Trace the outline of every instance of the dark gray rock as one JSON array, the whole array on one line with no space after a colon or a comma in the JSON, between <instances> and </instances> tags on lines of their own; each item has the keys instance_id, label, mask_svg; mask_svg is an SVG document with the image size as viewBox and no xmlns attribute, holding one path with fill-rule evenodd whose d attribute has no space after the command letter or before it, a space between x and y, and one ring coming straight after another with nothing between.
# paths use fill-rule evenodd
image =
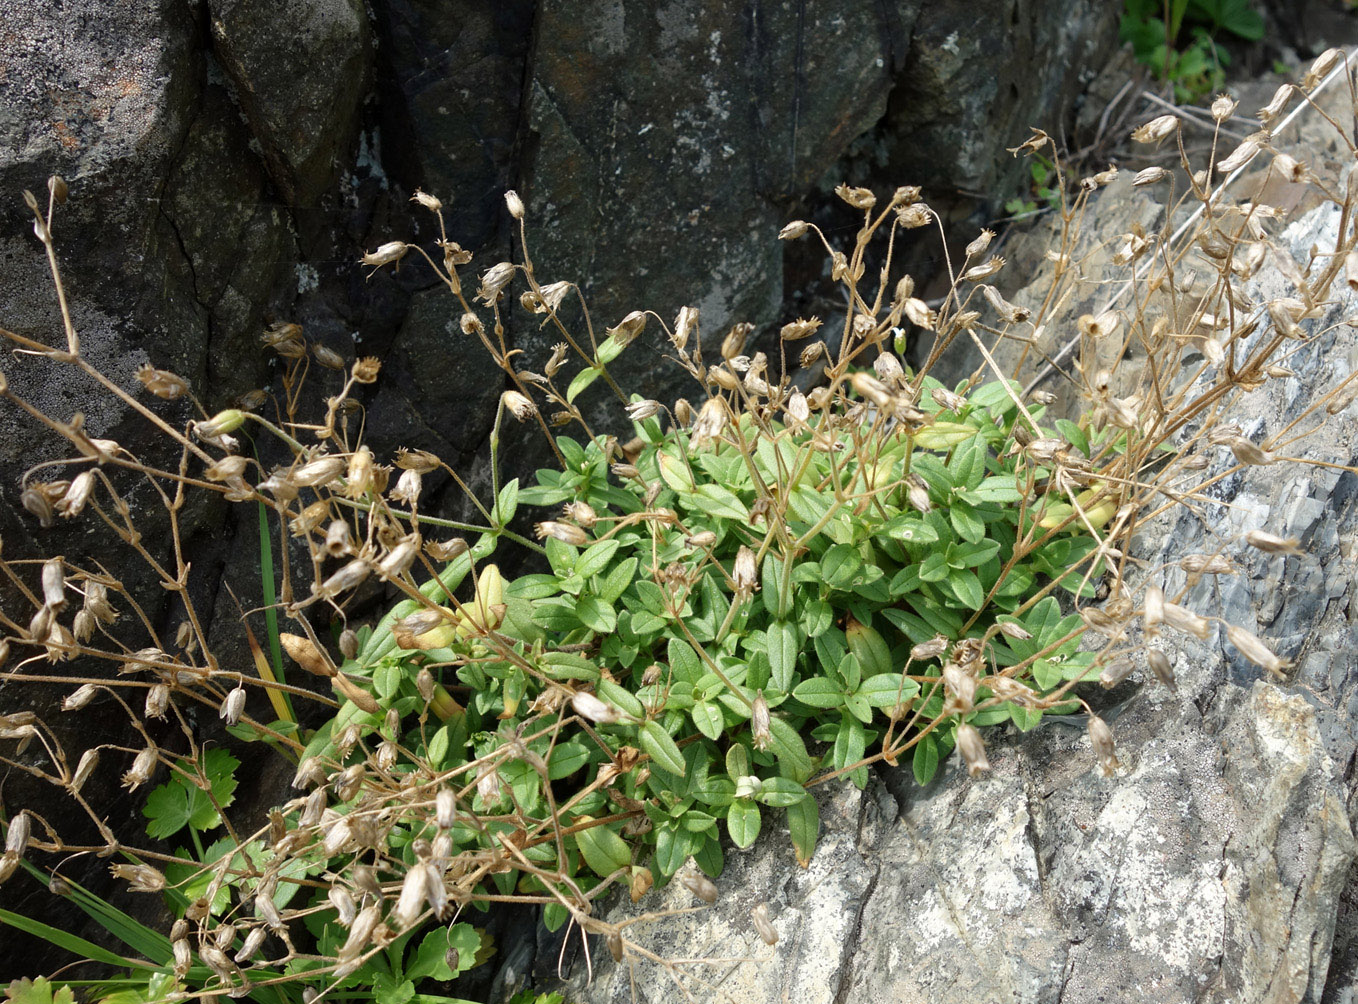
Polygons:
<instances>
[{"instance_id":1,"label":"dark gray rock","mask_svg":"<svg viewBox=\"0 0 1358 1004\"><path fill-rule=\"evenodd\" d=\"M358 124L357 109L369 86L370 32L364 5L358 0L297 0L282 5L254 0L211 0L207 7L214 52L235 87L237 99L262 150L274 182L288 202L307 206L331 190L349 162Z\"/></svg>"}]
</instances>

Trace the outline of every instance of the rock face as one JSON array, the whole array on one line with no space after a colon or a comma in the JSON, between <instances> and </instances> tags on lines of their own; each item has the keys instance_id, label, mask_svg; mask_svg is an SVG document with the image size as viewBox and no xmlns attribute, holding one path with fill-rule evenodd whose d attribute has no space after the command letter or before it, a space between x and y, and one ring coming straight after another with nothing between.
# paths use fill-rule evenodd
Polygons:
<instances>
[{"instance_id":1,"label":"rock face","mask_svg":"<svg viewBox=\"0 0 1358 1004\"><path fill-rule=\"evenodd\" d=\"M1355 668L1352 541L1358 526L1358 477L1345 470L1297 466L1253 467L1227 480L1197 514L1179 509L1146 526L1134 554L1171 596L1187 583L1177 558L1224 548L1241 567L1238 575L1208 576L1189 591L1189 608L1257 633L1294 666L1283 683L1272 682L1228 642L1219 624L1206 641L1174 636L1178 694L1140 678L1134 695L1102 713L1114 723L1121 766L1113 778L1099 776L1082 721L1050 720L1034 732L986 737L993 772L976 782L952 766L921 790L905 772L875 775L863 793L844 786L822 794L826 854L802 873L778 834L728 856L722 896L711 910L628 930L644 948L668 959L718 959L669 969L639 959L619 968L596 950L592 986L578 960L567 989L574 1000L615 1002L673 1000L676 978L711 999L843 1002L1089 1002L1138 999L1165 1002L1352 1002L1358 994L1358 777L1358 672ZM1342 322L1356 307L1348 292L1319 319L1288 361L1295 377L1268 382L1223 422L1238 421L1253 439L1277 433L1358 363L1358 332ZM1352 466L1358 419L1350 405L1297 447L1303 457ZM1309 211L1277 241L1299 261L1335 241L1340 212L1332 206ZM1256 527L1300 539L1304 556L1269 555L1243 546L1240 535ZM770 950L755 935L748 911L757 901L766 902L781 940ZM1256 298L1281 295L1280 276L1264 272L1246 292ZM676 882L657 910L696 905ZM1117 219L1121 209L1102 205L1096 216ZM634 915L619 907L607 920Z\"/></svg>"}]
</instances>

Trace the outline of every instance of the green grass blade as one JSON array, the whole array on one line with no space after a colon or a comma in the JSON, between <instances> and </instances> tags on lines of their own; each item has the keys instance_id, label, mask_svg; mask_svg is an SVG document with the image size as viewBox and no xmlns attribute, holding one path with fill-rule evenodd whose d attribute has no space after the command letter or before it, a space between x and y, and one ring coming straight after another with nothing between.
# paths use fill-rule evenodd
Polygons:
<instances>
[{"instance_id":1,"label":"green grass blade","mask_svg":"<svg viewBox=\"0 0 1358 1004\"><path fill-rule=\"evenodd\" d=\"M116 966L132 968L155 968L142 961L125 958L77 936L16 913L0 908L0 922L90 960Z\"/></svg>"},{"instance_id":2,"label":"green grass blade","mask_svg":"<svg viewBox=\"0 0 1358 1004\"><path fill-rule=\"evenodd\" d=\"M173 950L168 938L143 924L72 880L67 879L71 900L93 920L135 952L159 965L165 965L173 962ZM37 868L24 860L23 865L34 877L45 883L46 876ZM125 960L119 958L114 964L131 965Z\"/></svg>"},{"instance_id":3,"label":"green grass blade","mask_svg":"<svg viewBox=\"0 0 1358 1004\"><path fill-rule=\"evenodd\" d=\"M261 501L258 506L260 537L261 583L265 609L265 616L270 654L278 682L286 683L280 643L276 599L275 577L272 556L272 541L267 509ZM284 694L290 713L292 709L290 695ZM290 720L297 721L294 715Z\"/></svg>"}]
</instances>

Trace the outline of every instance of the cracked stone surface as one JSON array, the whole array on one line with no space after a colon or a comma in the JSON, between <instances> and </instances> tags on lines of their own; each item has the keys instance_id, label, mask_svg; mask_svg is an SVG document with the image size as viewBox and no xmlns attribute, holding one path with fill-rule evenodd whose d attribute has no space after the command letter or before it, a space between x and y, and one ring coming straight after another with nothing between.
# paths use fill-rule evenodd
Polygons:
<instances>
[{"instance_id":1,"label":"cracked stone surface","mask_svg":"<svg viewBox=\"0 0 1358 1004\"><path fill-rule=\"evenodd\" d=\"M1143 528L1135 552L1171 596L1185 584L1178 557L1225 548L1241 574L1204 579L1189 591L1189 607L1256 632L1295 666L1277 683L1230 646L1219 624L1205 642L1177 634L1163 642L1176 661L1178 694L1141 679L1135 696L1112 712L1121 767L1112 778L1099 775L1082 722L1052 720L1027 735L992 731L986 738L993 772L973 782L951 762L923 789L904 772L883 770L862 793L844 786L822 794L824 850L800 873L784 837L768 834L746 852L730 851L715 907L656 925L640 942L659 957L724 960L680 969L695 1000L972 1003L979 1001L1078 1004L1118 1001L1351 1004L1358 996L1358 893L1354 831L1358 821L1358 666L1353 595L1358 478L1337 469L1281 465L1248 469L1196 513L1178 510ZM1344 323L1358 306L1346 290L1289 358L1295 377L1268 382L1223 421L1238 421L1258 440L1297 418L1315 394L1335 385L1358 364L1358 331ZM580 1001L614 1001L675 999L674 970L638 957L617 968L596 950L592 987L578 962L567 991ZM1354 465L1358 418L1352 405L1292 449L1313 460ZM1314 245L1333 246L1339 211L1322 206L1297 218L1279 238L1300 262ZM1301 539L1304 556L1271 556L1242 545L1239 535L1256 526ZM747 916L759 898L765 899L782 938L771 950L755 940ZM1281 294L1280 276L1264 271L1248 291L1259 300ZM665 906L692 905L672 885ZM809 885L826 892L813 900L796 895ZM1234 462L1214 454L1210 472Z\"/></svg>"}]
</instances>

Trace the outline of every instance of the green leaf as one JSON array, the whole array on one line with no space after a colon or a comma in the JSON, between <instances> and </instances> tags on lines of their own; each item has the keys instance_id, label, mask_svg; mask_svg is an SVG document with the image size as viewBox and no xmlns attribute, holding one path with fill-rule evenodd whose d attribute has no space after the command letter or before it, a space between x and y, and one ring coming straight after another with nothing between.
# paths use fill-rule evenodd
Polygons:
<instances>
[{"instance_id":1,"label":"green leaf","mask_svg":"<svg viewBox=\"0 0 1358 1004\"><path fill-rule=\"evenodd\" d=\"M824 582L834 588L845 589L850 587L863 570L863 560L856 547L849 544L835 544L829 548L820 560L821 574Z\"/></svg>"},{"instance_id":2,"label":"green leaf","mask_svg":"<svg viewBox=\"0 0 1358 1004\"><path fill-rule=\"evenodd\" d=\"M919 565L918 578L925 582L936 582L946 579L950 570L947 564L945 552L935 551L926 557L924 561Z\"/></svg>"},{"instance_id":3,"label":"green leaf","mask_svg":"<svg viewBox=\"0 0 1358 1004\"><path fill-rule=\"evenodd\" d=\"M834 616L834 611L830 604L820 599L812 598L806 600L803 605L800 623L807 637L814 638L822 634L833 624Z\"/></svg>"},{"instance_id":4,"label":"green leaf","mask_svg":"<svg viewBox=\"0 0 1358 1004\"><path fill-rule=\"evenodd\" d=\"M696 492L686 500L689 504L711 516L733 520L743 523L749 522L749 510L733 492L723 486L715 484L704 484L697 487Z\"/></svg>"},{"instance_id":5,"label":"green leaf","mask_svg":"<svg viewBox=\"0 0 1358 1004\"><path fill-rule=\"evenodd\" d=\"M611 680L605 679L600 679L595 686L596 695L617 707L634 718L640 719L644 717L645 710L641 702L632 691Z\"/></svg>"},{"instance_id":6,"label":"green leaf","mask_svg":"<svg viewBox=\"0 0 1358 1004\"><path fill-rule=\"evenodd\" d=\"M793 625L783 620L770 625L766 633L767 647L772 682L777 690L785 693L790 690L795 676L798 653L798 644L797 631Z\"/></svg>"},{"instance_id":7,"label":"green leaf","mask_svg":"<svg viewBox=\"0 0 1358 1004\"><path fill-rule=\"evenodd\" d=\"M532 600L541 599L558 594L561 590L561 581L556 575L541 573L523 575L505 585L504 596Z\"/></svg>"},{"instance_id":8,"label":"green leaf","mask_svg":"<svg viewBox=\"0 0 1358 1004\"><path fill-rule=\"evenodd\" d=\"M605 570L620 546L620 542L616 537L590 544L574 561L574 572L583 578L588 578Z\"/></svg>"},{"instance_id":9,"label":"green leaf","mask_svg":"<svg viewBox=\"0 0 1358 1004\"><path fill-rule=\"evenodd\" d=\"M816 846L819 828L819 812L815 798L807 797L787 808L787 815L790 833L799 866L803 868L808 867Z\"/></svg>"},{"instance_id":10,"label":"green leaf","mask_svg":"<svg viewBox=\"0 0 1358 1004\"><path fill-rule=\"evenodd\" d=\"M1066 419L1057 419L1055 425L1060 434L1070 443L1077 448L1087 457L1092 456L1089 442L1083 430L1076 423Z\"/></svg>"},{"instance_id":11,"label":"green leaf","mask_svg":"<svg viewBox=\"0 0 1358 1004\"><path fill-rule=\"evenodd\" d=\"M518 507L519 489L519 479L515 478L502 486L492 512L493 521L499 526L505 526L513 519Z\"/></svg>"},{"instance_id":12,"label":"green leaf","mask_svg":"<svg viewBox=\"0 0 1358 1004\"><path fill-rule=\"evenodd\" d=\"M953 527L961 538L974 543L983 539L985 535L985 527L983 522L979 519L971 505L956 498L949 508L949 516Z\"/></svg>"},{"instance_id":13,"label":"green leaf","mask_svg":"<svg viewBox=\"0 0 1358 1004\"><path fill-rule=\"evenodd\" d=\"M559 652L547 652L542 655L539 667L543 673L556 680L584 680L593 681L598 679L600 674L597 664L575 653Z\"/></svg>"},{"instance_id":14,"label":"green leaf","mask_svg":"<svg viewBox=\"0 0 1358 1004\"><path fill-rule=\"evenodd\" d=\"M450 738L449 726L445 725L436 730L428 743L426 754L431 763L436 766L442 766L448 753Z\"/></svg>"},{"instance_id":15,"label":"green leaf","mask_svg":"<svg viewBox=\"0 0 1358 1004\"><path fill-rule=\"evenodd\" d=\"M931 733L922 738L916 745L912 761L913 772L918 784L922 786L928 784L935 774L939 765L939 751L935 736Z\"/></svg>"},{"instance_id":16,"label":"green leaf","mask_svg":"<svg viewBox=\"0 0 1358 1004\"><path fill-rule=\"evenodd\" d=\"M754 797L761 803L777 807L785 807L790 806L805 798L809 797L805 788L797 782L789 778L781 777L768 777L761 782L760 792Z\"/></svg>"},{"instance_id":17,"label":"green leaf","mask_svg":"<svg viewBox=\"0 0 1358 1004\"><path fill-rule=\"evenodd\" d=\"M694 685L704 674L704 668L699 656L687 641L671 638L667 647L667 658L676 679Z\"/></svg>"},{"instance_id":18,"label":"green leaf","mask_svg":"<svg viewBox=\"0 0 1358 1004\"><path fill-rule=\"evenodd\" d=\"M378 972L374 975L372 988L374 999L379 1000L386 1004L410 1004L415 994L414 984L409 980L399 981L393 977L383 972Z\"/></svg>"},{"instance_id":19,"label":"green leaf","mask_svg":"<svg viewBox=\"0 0 1358 1004\"><path fill-rule=\"evenodd\" d=\"M917 681L905 678L899 673L875 674L863 680L855 693L873 707L882 708L889 708L900 702L908 700L919 693L919 685Z\"/></svg>"},{"instance_id":20,"label":"green leaf","mask_svg":"<svg viewBox=\"0 0 1358 1004\"><path fill-rule=\"evenodd\" d=\"M917 516L907 514L895 517L886 524L884 528L890 538L910 544L919 545L936 543L939 539L936 530L927 522Z\"/></svg>"},{"instance_id":21,"label":"green leaf","mask_svg":"<svg viewBox=\"0 0 1358 1004\"><path fill-rule=\"evenodd\" d=\"M601 634L611 633L617 626L617 618L612 606L592 595L581 595L575 606L575 614L579 621L591 630Z\"/></svg>"},{"instance_id":22,"label":"green leaf","mask_svg":"<svg viewBox=\"0 0 1358 1004\"><path fill-rule=\"evenodd\" d=\"M814 765L806 749L805 743L795 727L776 715L770 718L771 743L773 751L785 770L798 779L809 777Z\"/></svg>"},{"instance_id":23,"label":"green leaf","mask_svg":"<svg viewBox=\"0 0 1358 1004\"><path fill-rule=\"evenodd\" d=\"M613 567L599 586L598 593L601 599L609 603L615 603L632 583L638 566L638 559L630 556Z\"/></svg>"},{"instance_id":24,"label":"green leaf","mask_svg":"<svg viewBox=\"0 0 1358 1004\"><path fill-rule=\"evenodd\" d=\"M985 599L985 594L975 573L968 569L954 570L949 571L948 582L960 600L968 609L979 610Z\"/></svg>"},{"instance_id":25,"label":"green leaf","mask_svg":"<svg viewBox=\"0 0 1358 1004\"><path fill-rule=\"evenodd\" d=\"M724 729L724 720L720 709L715 705L707 701L697 701L690 712L695 725L702 734L715 741L719 739Z\"/></svg>"},{"instance_id":26,"label":"green leaf","mask_svg":"<svg viewBox=\"0 0 1358 1004\"><path fill-rule=\"evenodd\" d=\"M456 949L460 972L472 967L477 952L481 945L481 937L470 924L458 923L448 928L440 927L426 935L420 943L411 961L404 971L404 977L417 983L426 979L445 981L453 979L457 974L447 964L450 949Z\"/></svg>"},{"instance_id":27,"label":"green leaf","mask_svg":"<svg viewBox=\"0 0 1358 1004\"><path fill-rule=\"evenodd\" d=\"M751 846L759 834L761 826L761 815L759 807L751 798L738 798L732 801L727 814L727 827L734 844L742 850Z\"/></svg>"},{"instance_id":28,"label":"green leaf","mask_svg":"<svg viewBox=\"0 0 1358 1004\"><path fill-rule=\"evenodd\" d=\"M683 756L671 736L655 721L648 721L642 725L639 731L639 739L644 750L661 768L682 777L686 771Z\"/></svg>"},{"instance_id":29,"label":"green leaf","mask_svg":"<svg viewBox=\"0 0 1358 1004\"><path fill-rule=\"evenodd\" d=\"M841 687L834 681L818 676L802 681L791 693L798 701L816 708L831 709L841 706L844 702L844 696Z\"/></svg>"},{"instance_id":30,"label":"green leaf","mask_svg":"<svg viewBox=\"0 0 1358 1004\"><path fill-rule=\"evenodd\" d=\"M608 826L600 825L578 831L573 835L585 861L594 872L603 879L619 869L627 867L631 862L631 853L627 842L616 832ZM577 818L576 822L590 822L592 817L582 816Z\"/></svg>"},{"instance_id":31,"label":"green leaf","mask_svg":"<svg viewBox=\"0 0 1358 1004\"><path fill-rule=\"evenodd\" d=\"M854 717L844 713L835 736L833 755L833 764L838 771L858 762L863 758L866 748L866 733L861 723Z\"/></svg>"},{"instance_id":32,"label":"green leaf","mask_svg":"<svg viewBox=\"0 0 1358 1004\"><path fill-rule=\"evenodd\" d=\"M558 743L552 750L548 763L548 777L552 780L560 780L573 774L588 764L590 755L588 749L582 743L572 740Z\"/></svg>"},{"instance_id":33,"label":"green leaf","mask_svg":"<svg viewBox=\"0 0 1358 1004\"><path fill-rule=\"evenodd\" d=\"M793 592L790 588L785 594L782 589L783 561L770 553L765 558L761 567L761 600L768 614L776 620L785 619L793 601Z\"/></svg>"},{"instance_id":34,"label":"green leaf","mask_svg":"<svg viewBox=\"0 0 1358 1004\"><path fill-rule=\"evenodd\" d=\"M601 374L601 370L594 367L588 367L576 374L569 385L566 396L568 403L573 403L576 397L592 384Z\"/></svg>"},{"instance_id":35,"label":"green leaf","mask_svg":"<svg viewBox=\"0 0 1358 1004\"><path fill-rule=\"evenodd\" d=\"M967 493L969 498L982 503L994 503L1005 504L1016 503L1023 497L1016 486L1012 476L992 476L984 479L977 488Z\"/></svg>"}]
</instances>

